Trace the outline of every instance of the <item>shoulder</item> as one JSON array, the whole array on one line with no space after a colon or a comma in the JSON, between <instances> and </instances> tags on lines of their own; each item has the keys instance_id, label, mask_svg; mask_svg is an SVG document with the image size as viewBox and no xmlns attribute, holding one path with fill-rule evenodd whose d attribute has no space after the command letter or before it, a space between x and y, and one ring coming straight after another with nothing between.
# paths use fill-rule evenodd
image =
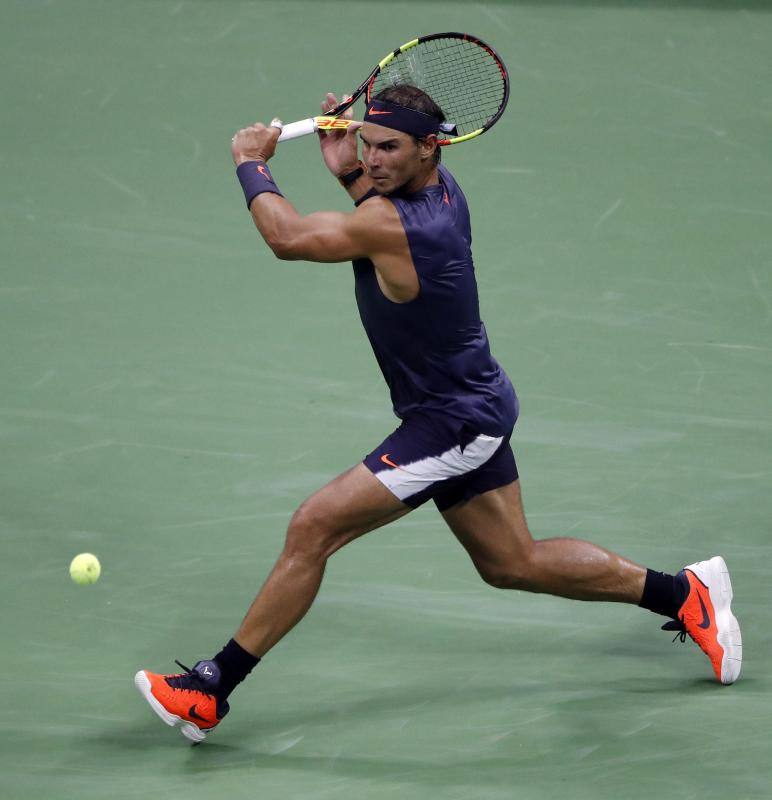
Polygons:
<instances>
[{"instance_id":1,"label":"shoulder","mask_svg":"<svg viewBox=\"0 0 772 800\"><path fill-rule=\"evenodd\" d=\"M370 198L360 205L350 216L352 224L363 231L382 232L387 232L393 228L402 228L400 216L393 202L387 196L379 196Z\"/></svg>"},{"instance_id":2,"label":"shoulder","mask_svg":"<svg viewBox=\"0 0 772 800\"><path fill-rule=\"evenodd\" d=\"M377 250L384 246L388 248L391 243L401 245L405 239L405 233L401 219L394 204L388 197L383 196L371 197L360 205L349 218L353 232L359 240L367 242L368 248Z\"/></svg>"},{"instance_id":3,"label":"shoulder","mask_svg":"<svg viewBox=\"0 0 772 800\"><path fill-rule=\"evenodd\" d=\"M381 195L377 195L369 198L356 208L353 214L353 217L363 221L385 218L396 215L396 210L393 203L387 196Z\"/></svg>"}]
</instances>

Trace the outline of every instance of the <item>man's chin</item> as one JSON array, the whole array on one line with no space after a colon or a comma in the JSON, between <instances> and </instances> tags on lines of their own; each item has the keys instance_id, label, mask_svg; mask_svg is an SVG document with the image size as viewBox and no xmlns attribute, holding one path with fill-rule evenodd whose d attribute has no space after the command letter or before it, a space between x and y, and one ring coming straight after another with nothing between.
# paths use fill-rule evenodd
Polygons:
<instances>
[{"instance_id":1,"label":"man's chin","mask_svg":"<svg viewBox=\"0 0 772 800\"><path fill-rule=\"evenodd\" d=\"M402 184L397 184L395 181L387 179L373 179L373 187L378 194L383 195L390 195L403 190L409 183L409 181Z\"/></svg>"},{"instance_id":2,"label":"man's chin","mask_svg":"<svg viewBox=\"0 0 772 800\"><path fill-rule=\"evenodd\" d=\"M371 178L373 182L373 187L375 191L382 195L388 193L393 190L390 184L391 182L384 178Z\"/></svg>"}]
</instances>

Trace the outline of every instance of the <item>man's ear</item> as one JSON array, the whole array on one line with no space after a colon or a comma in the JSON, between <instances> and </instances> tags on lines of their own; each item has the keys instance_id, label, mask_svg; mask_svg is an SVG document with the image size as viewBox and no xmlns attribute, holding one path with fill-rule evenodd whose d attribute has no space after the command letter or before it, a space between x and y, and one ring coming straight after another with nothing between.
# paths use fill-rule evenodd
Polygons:
<instances>
[{"instance_id":1,"label":"man's ear","mask_svg":"<svg viewBox=\"0 0 772 800\"><path fill-rule=\"evenodd\" d=\"M428 135L418 140L420 156L422 160L432 157L436 148L438 139L437 134L428 134Z\"/></svg>"}]
</instances>

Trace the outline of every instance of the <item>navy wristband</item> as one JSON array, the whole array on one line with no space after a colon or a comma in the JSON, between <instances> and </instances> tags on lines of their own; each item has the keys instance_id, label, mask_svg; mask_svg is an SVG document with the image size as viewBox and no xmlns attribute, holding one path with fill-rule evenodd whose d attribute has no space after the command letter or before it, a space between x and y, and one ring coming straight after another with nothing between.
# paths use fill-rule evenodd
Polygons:
<instances>
[{"instance_id":1,"label":"navy wristband","mask_svg":"<svg viewBox=\"0 0 772 800\"><path fill-rule=\"evenodd\" d=\"M360 177L365 173L365 166L360 160L355 168L347 173L338 176L338 180L343 188L348 188Z\"/></svg>"},{"instance_id":2,"label":"navy wristband","mask_svg":"<svg viewBox=\"0 0 772 800\"><path fill-rule=\"evenodd\" d=\"M367 192L354 203L356 207L360 206L364 202L372 197L376 196L379 194L373 186Z\"/></svg>"},{"instance_id":3,"label":"navy wristband","mask_svg":"<svg viewBox=\"0 0 772 800\"><path fill-rule=\"evenodd\" d=\"M283 196L277 187L265 162L261 161L247 161L238 166L236 172L245 196L248 209L252 201L258 194L268 192Z\"/></svg>"}]
</instances>

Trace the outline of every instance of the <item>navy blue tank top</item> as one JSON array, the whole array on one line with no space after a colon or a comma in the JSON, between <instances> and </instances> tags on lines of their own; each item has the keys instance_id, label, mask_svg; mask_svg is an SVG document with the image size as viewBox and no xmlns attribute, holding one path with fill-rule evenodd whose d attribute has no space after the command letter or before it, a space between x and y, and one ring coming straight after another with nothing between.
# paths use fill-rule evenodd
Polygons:
<instances>
[{"instance_id":1,"label":"navy blue tank top","mask_svg":"<svg viewBox=\"0 0 772 800\"><path fill-rule=\"evenodd\" d=\"M510 380L491 354L485 327L480 318L477 288L471 249L471 226L467 202L461 190L447 169L439 165L440 184L427 187L411 195L396 193L389 196L401 218L420 285L418 297L402 304L389 300L380 289L373 264L368 258L353 261L356 300L363 325L390 391L395 414L402 419L414 413L442 414L457 424L491 436L507 435L515 423L518 412L518 401Z\"/></svg>"}]
</instances>

